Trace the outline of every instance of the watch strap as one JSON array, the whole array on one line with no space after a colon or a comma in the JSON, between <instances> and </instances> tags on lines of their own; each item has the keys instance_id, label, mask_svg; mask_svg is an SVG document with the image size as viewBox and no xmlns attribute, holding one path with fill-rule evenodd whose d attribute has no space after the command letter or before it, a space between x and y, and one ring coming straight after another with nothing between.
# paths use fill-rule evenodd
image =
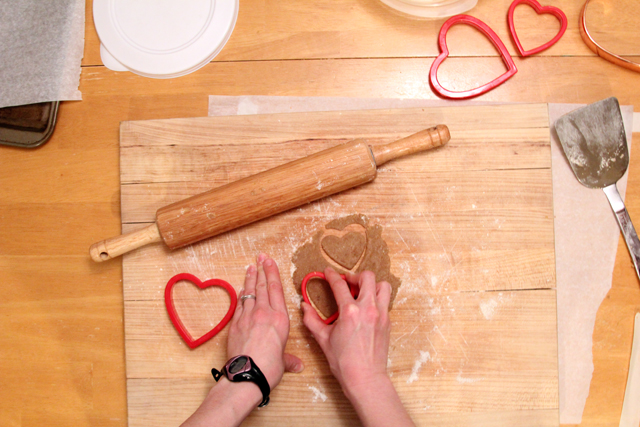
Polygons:
<instances>
[{"instance_id":1,"label":"watch strap","mask_svg":"<svg viewBox=\"0 0 640 427\"><path fill-rule=\"evenodd\" d=\"M263 396L263 401L257 406L260 407L266 406L269 402L270 398L270 387L266 378L262 372L259 368L253 361L250 357L252 369L250 371L246 373L241 374L240 377L243 378L247 375L247 380L255 383L259 388ZM252 374L249 378L249 372Z\"/></svg>"},{"instance_id":2,"label":"watch strap","mask_svg":"<svg viewBox=\"0 0 640 427\"><path fill-rule=\"evenodd\" d=\"M226 376L226 367L227 366L223 367L221 371L216 370L218 369L213 368L211 371L212 374L216 382L218 382L220 378L224 375Z\"/></svg>"}]
</instances>

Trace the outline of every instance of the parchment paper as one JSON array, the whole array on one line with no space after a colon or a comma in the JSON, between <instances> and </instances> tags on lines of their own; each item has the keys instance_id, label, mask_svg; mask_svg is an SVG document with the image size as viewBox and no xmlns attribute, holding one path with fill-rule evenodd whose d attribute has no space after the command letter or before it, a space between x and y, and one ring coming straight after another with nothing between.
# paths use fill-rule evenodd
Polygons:
<instances>
[{"instance_id":1,"label":"parchment paper","mask_svg":"<svg viewBox=\"0 0 640 427\"><path fill-rule=\"evenodd\" d=\"M84 45L85 0L60 0L54 1L32 0L0 0L0 108L42 102L65 100L81 100L81 93L78 89Z\"/></svg>"},{"instance_id":2,"label":"parchment paper","mask_svg":"<svg viewBox=\"0 0 640 427\"><path fill-rule=\"evenodd\" d=\"M570 424L580 424L593 372L592 347L592 337L598 308L611 287L612 276L620 233L616 220L603 191L586 188L577 181L565 157L555 132L552 128L552 163L554 202L558 319L560 406L560 422ZM549 104L550 122L583 105L560 104ZM633 118L633 107L621 106L629 148L632 136ZM617 185L623 199L626 191L628 171Z\"/></svg>"},{"instance_id":3,"label":"parchment paper","mask_svg":"<svg viewBox=\"0 0 640 427\"><path fill-rule=\"evenodd\" d=\"M570 104L549 104L549 116L551 132L552 176L553 183L558 315L559 387L560 424L580 424L589 389L593 371L592 350L592 337L598 308L611 287L612 276L620 233L617 223L604 193L600 190L589 189L578 183L565 157L552 125L561 116L581 106ZM246 96L235 97L209 96L209 116L230 115L265 114L289 112L428 107L472 104L477 105L482 103L472 102L408 99ZM633 123L633 106L621 106L630 150L631 134ZM618 183L618 189L623 199L626 191L627 173Z\"/></svg>"}]
</instances>

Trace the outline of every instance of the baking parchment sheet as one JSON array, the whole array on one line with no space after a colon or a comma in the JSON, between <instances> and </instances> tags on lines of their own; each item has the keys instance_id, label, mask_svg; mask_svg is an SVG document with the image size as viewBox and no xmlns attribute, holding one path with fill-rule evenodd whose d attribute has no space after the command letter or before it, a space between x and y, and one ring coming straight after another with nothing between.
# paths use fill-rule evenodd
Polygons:
<instances>
[{"instance_id":1,"label":"baking parchment sheet","mask_svg":"<svg viewBox=\"0 0 640 427\"><path fill-rule=\"evenodd\" d=\"M549 116L551 132L551 142L557 294L558 312L559 401L561 424L580 424L593 373L592 338L597 311L610 288L620 233L616 220L603 191L586 188L577 181L565 157L552 125L560 116L584 105L574 104L549 104ZM475 101L458 101L368 98L293 97L248 96L209 96L209 116L282 113L289 112L428 107L483 104ZM632 138L633 106L621 106L629 147ZM617 185L623 199L626 191L627 172Z\"/></svg>"},{"instance_id":2,"label":"baking parchment sheet","mask_svg":"<svg viewBox=\"0 0 640 427\"><path fill-rule=\"evenodd\" d=\"M0 108L5 107L43 102L81 99L81 93L78 89L84 45L85 13L85 0L0 0Z\"/></svg>"}]
</instances>

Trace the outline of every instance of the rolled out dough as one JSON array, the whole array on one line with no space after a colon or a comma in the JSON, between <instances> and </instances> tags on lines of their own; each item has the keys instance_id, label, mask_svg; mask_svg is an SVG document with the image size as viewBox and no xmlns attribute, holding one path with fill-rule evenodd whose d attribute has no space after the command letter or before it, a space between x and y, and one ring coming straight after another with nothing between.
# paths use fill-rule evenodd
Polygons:
<instances>
[{"instance_id":1,"label":"rolled out dough","mask_svg":"<svg viewBox=\"0 0 640 427\"><path fill-rule=\"evenodd\" d=\"M309 241L296 250L293 256L292 261L296 268L293 275L293 281L298 292L301 293L301 284L305 275L314 271L322 271L329 265L342 275L349 271L356 273L366 270L374 271L377 281L388 281L392 286L391 302L392 304L401 283L400 279L393 275L390 270L390 261L387 244L382 237L382 227L378 225L370 225L367 217L360 214L354 214L333 220L317 231ZM322 316L328 317L337 311L337 306L330 288L327 282L315 279L308 282L307 288L308 296Z\"/></svg>"},{"instance_id":2,"label":"rolled out dough","mask_svg":"<svg viewBox=\"0 0 640 427\"><path fill-rule=\"evenodd\" d=\"M357 264L364 253L366 246L366 235L356 232L350 232L342 237L332 235L328 235L321 239L321 246L326 255L341 266L348 270L352 270Z\"/></svg>"}]
</instances>

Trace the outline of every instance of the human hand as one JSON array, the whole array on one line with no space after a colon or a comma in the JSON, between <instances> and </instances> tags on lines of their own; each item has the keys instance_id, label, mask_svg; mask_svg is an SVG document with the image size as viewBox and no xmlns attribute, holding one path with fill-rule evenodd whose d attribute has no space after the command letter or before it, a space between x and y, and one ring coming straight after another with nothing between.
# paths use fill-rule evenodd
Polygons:
<instances>
[{"instance_id":1,"label":"human hand","mask_svg":"<svg viewBox=\"0 0 640 427\"><path fill-rule=\"evenodd\" d=\"M277 386L285 372L299 372L303 370L303 365L300 359L284 352L289 332L289 319L278 269L275 261L260 253L257 259L257 266L251 265L247 270L244 287L238 299L238 305L230 324L227 348L228 358L240 355L249 355L265 376L272 390ZM231 383L223 376L211 390L199 408L183 423L181 427L230 426L238 426L262 400L261 392L255 385L247 382ZM254 295L256 299L246 299L243 303L241 295Z\"/></svg>"},{"instance_id":2,"label":"human hand","mask_svg":"<svg viewBox=\"0 0 640 427\"><path fill-rule=\"evenodd\" d=\"M313 308L305 303L301 303L304 314L303 322L313 335L327 358L332 373L338 380L347 396L362 388L388 378L386 369L388 356L390 325L388 313L391 291L389 282L376 282L374 273L368 271L347 275L346 282L329 266L325 271L325 276L330 285L339 308L339 318L331 325L326 325ZM352 297L347 282L359 285L359 294L356 300Z\"/></svg>"},{"instance_id":3,"label":"human hand","mask_svg":"<svg viewBox=\"0 0 640 427\"><path fill-rule=\"evenodd\" d=\"M251 265L247 270L245 279L244 288L239 295L237 308L231 322L228 338L227 353L229 358L239 355L247 355L251 357L263 373L272 389L280 382L284 372L301 372L304 367L302 361L297 357L284 352L289 332L289 318L282 287L279 271L275 261L264 254L260 254L257 259L257 266ZM256 299L241 299L242 295L255 295Z\"/></svg>"}]
</instances>

